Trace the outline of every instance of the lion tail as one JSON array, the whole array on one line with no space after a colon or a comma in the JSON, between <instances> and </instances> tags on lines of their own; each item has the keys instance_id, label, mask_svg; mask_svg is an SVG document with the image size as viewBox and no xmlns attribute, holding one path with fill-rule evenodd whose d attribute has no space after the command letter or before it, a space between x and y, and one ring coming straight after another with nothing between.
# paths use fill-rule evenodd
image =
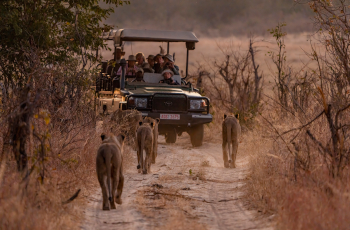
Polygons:
<instances>
[{"instance_id":1,"label":"lion tail","mask_svg":"<svg viewBox=\"0 0 350 230\"><path fill-rule=\"evenodd\" d=\"M140 163L142 171L145 169L144 155L144 151L145 137L147 136L143 135L141 136L140 151L140 159L141 163Z\"/></svg>"},{"instance_id":2,"label":"lion tail","mask_svg":"<svg viewBox=\"0 0 350 230\"><path fill-rule=\"evenodd\" d=\"M105 158L107 174L107 184L109 199L110 203L112 201L111 188L111 161L112 155L111 150L112 149L108 148L108 152L105 153Z\"/></svg>"}]
</instances>

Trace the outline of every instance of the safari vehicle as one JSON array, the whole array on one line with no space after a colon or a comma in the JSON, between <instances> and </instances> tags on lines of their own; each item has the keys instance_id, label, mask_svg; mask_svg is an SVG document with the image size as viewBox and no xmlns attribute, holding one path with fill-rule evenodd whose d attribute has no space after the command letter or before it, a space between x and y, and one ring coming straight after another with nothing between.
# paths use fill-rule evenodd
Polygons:
<instances>
[{"instance_id":1,"label":"safari vehicle","mask_svg":"<svg viewBox=\"0 0 350 230\"><path fill-rule=\"evenodd\" d=\"M170 85L158 82L164 78L160 74L152 73L144 73L143 82L130 82L126 81L125 71L126 62L123 58L120 63L122 67L122 75L113 77L109 76L105 62L97 80L96 87L96 91L98 95L97 104L97 110L101 113L111 113L117 109L126 110L130 110L135 109L141 112L143 117L160 118L159 134L164 135L167 143L175 143L179 134L179 136L184 132L188 132L193 146L202 146L204 131L203 125L212 121L212 116L209 112L209 106L210 100L206 97L202 97L194 87L190 83L185 81L188 74L188 62L189 50L194 50L198 40L193 32L183 31L167 31L124 29L112 30L104 39L113 40L115 47L122 47L125 42L166 42L168 54L170 42L185 42L187 50L186 67L186 76L182 79L180 75L174 75L173 79L182 84L180 85Z\"/></svg>"}]
</instances>

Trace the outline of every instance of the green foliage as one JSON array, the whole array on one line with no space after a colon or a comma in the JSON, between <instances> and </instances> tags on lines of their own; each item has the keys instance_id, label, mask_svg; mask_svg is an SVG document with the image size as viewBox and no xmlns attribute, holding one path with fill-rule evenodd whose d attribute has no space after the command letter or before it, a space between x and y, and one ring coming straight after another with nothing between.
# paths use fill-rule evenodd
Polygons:
<instances>
[{"instance_id":1,"label":"green foliage","mask_svg":"<svg viewBox=\"0 0 350 230\"><path fill-rule=\"evenodd\" d=\"M131 3L129 1L107 0L103 1L111 6L105 9L100 6L98 0L79 0L71 1L49 0L45 1L41 0L34 1L30 0L3 0L0 6L1 23L0 28L0 81L4 80L6 85L22 85L28 81L30 75L39 65L44 66L63 63L69 61L74 57L81 56L83 68L89 60L91 62L96 62L98 58L95 51L100 47L107 47L99 37L102 31L110 28L106 25L101 24L114 10L112 6L119 6Z\"/></svg>"},{"instance_id":2,"label":"green foliage","mask_svg":"<svg viewBox=\"0 0 350 230\"><path fill-rule=\"evenodd\" d=\"M282 24L279 23L275 28L269 29L268 30L273 36L274 38L275 36L276 40L278 40L285 36L286 36L286 34L283 30L283 28L287 26L287 24L285 23L280 23Z\"/></svg>"}]
</instances>

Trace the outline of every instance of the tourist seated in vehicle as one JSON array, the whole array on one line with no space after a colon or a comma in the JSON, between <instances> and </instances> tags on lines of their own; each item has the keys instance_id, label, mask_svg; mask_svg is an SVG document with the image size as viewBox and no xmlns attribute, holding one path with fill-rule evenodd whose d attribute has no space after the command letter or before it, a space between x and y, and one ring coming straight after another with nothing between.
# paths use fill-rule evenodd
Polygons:
<instances>
[{"instance_id":1,"label":"tourist seated in vehicle","mask_svg":"<svg viewBox=\"0 0 350 230\"><path fill-rule=\"evenodd\" d=\"M141 69L143 69L145 73L154 73L154 69L152 68L151 67L149 63L145 63L144 67Z\"/></svg>"},{"instance_id":2,"label":"tourist seated in vehicle","mask_svg":"<svg viewBox=\"0 0 350 230\"><path fill-rule=\"evenodd\" d=\"M113 62L113 68L111 76L113 77L113 76L117 75L117 71L119 70L120 66L120 62L121 60L125 54L125 52L123 52L121 47L116 47L114 53L113 52L114 57Z\"/></svg>"},{"instance_id":3,"label":"tourist seated in vehicle","mask_svg":"<svg viewBox=\"0 0 350 230\"><path fill-rule=\"evenodd\" d=\"M135 79L134 79L130 82L145 82L143 78L144 74L144 70L141 68L139 68L136 73L136 75Z\"/></svg>"},{"instance_id":4,"label":"tourist seated in vehicle","mask_svg":"<svg viewBox=\"0 0 350 230\"><path fill-rule=\"evenodd\" d=\"M127 61L128 63L126 69L126 76L128 77L132 77L134 76L135 78L136 73L139 68L136 65L136 59L134 55L129 55L129 57ZM122 68L120 67L118 70L117 75L121 76L122 72Z\"/></svg>"},{"instance_id":5,"label":"tourist seated in vehicle","mask_svg":"<svg viewBox=\"0 0 350 230\"><path fill-rule=\"evenodd\" d=\"M170 69L174 74L175 75L179 75L179 68L176 64L175 66L175 62L172 56L173 55L167 54L164 57L164 65L163 70L168 69Z\"/></svg>"},{"instance_id":6,"label":"tourist seated in vehicle","mask_svg":"<svg viewBox=\"0 0 350 230\"><path fill-rule=\"evenodd\" d=\"M155 73L162 73L162 71L164 63L163 56L161 54L157 54L154 59L155 65L154 63L154 67Z\"/></svg>"},{"instance_id":7,"label":"tourist seated in vehicle","mask_svg":"<svg viewBox=\"0 0 350 230\"><path fill-rule=\"evenodd\" d=\"M114 56L114 60L118 65L125 54L125 51L124 53L121 47L116 47L114 53L113 52Z\"/></svg>"},{"instance_id":8,"label":"tourist seated in vehicle","mask_svg":"<svg viewBox=\"0 0 350 230\"><path fill-rule=\"evenodd\" d=\"M170 85L179 85L181 84L172 78L174 74L170 69L167 69L162 72L162 75L164 79L159 81L159 83L166 83Z\"/></svg>"},{"instance_id":9,"label":"tourist seated in vehicle","mask_svg":"<svg viewBox=\"0 0 350 230\"><path fill-rule=\"evenodd\" d=\"M149 55L147 59L147 61L151 68L154 69L155 61L154 62L155 56L153 55Z\"/></svg>"},{"instance_id":10,"label":"tourist seated in vehicle","mask_svg":"<svg viewBox=\"0 0 350 230\"><path fill-rule=\"evenodd\" d=\"M137 65L138 66L136 67L143 68L146 63L145 61L145 57L143 53L141 52L140 52L136 54Z\"/></svg>"}]
</instances>

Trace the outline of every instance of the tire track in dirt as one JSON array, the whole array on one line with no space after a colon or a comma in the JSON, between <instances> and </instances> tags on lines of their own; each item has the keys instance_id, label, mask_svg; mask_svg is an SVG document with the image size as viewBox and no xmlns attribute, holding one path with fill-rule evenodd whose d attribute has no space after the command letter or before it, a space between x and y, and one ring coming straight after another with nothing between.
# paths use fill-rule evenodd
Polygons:
<instances>
[{"instance_id":1,"label":"tire track in dirt","mask_svg":"<svg viewBox=\"0 0 350 230\"><path fill-rule=\"evenodd\" d=\"M243 180L247 172L248 157L244 156L244 143L238 148L237 169L227 169L223 167L221 144L204 143L200 148L192 148L189 142L189 136L181 136L175 145L169 145L165 143L164 138L160 137L159 142L157 163L152 166L152 173L147 175L138 174L136 168L136 152L135 156L135 166L125 172L126 178L122 197L123 205L118 205L116 210L108 211L102 211L102 194L98 187L85 210L85 221L81 228L86 230L93 229L185 229L260 229L269 228L264 224L254 219L255 212L245 210L240 199L242 193L239 188L243 185Z\"/></svg>"}]
</instances>

